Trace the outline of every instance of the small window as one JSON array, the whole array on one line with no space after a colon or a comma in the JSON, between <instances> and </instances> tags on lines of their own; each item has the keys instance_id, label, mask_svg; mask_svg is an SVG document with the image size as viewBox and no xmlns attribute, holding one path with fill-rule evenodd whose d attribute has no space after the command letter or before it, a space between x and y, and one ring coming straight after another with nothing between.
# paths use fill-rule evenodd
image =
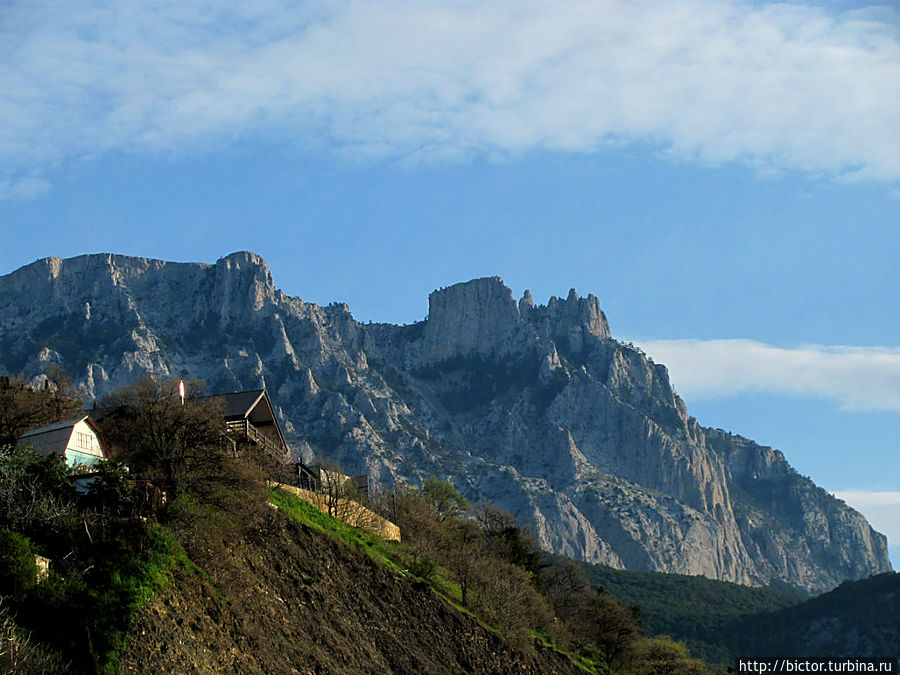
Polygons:
<instances>
[{"instance_id":1,"label":"small window","mask_svg":"<svg viewBox=\"0 0 900 675\"><path fill-rule=\"evenodd\" d=\"M75 432L77 433L76 442L78 448L85 450L93 450L92 440L92 436L90 434L79 432Z\"/></svg>"}]
</instances>

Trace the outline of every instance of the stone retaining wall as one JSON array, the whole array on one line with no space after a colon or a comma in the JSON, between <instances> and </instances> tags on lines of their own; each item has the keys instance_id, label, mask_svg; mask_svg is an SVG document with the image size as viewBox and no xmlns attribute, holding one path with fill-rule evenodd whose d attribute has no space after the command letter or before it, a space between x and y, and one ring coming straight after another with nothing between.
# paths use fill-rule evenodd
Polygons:
<instances>
[{"instance_id":1,"label":"stone retaining wall","mask_svg":"<svg viewBox=\"0 0 900 675\"><path fill-rule=\"evenodd\" d=\"M370 532L390 541L401 541L400 527L372 511L359 503L349 499L339 498L335 506L335 517L350 525ZM329 514L327 495L280 483L272 483L273 486L286 490L313 505L324 513Z\"/></svg>"}]
</instances>

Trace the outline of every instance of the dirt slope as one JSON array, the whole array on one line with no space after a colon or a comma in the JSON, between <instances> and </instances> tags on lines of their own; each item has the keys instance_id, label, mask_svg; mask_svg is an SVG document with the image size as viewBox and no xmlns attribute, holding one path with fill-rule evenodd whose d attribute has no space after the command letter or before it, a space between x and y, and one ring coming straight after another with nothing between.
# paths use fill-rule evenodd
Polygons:
<instances>
[{"instance_id":1,"label":"dirt slope","mask_svg":"<svg viewBox=\"0 0 900 675\"><path fill-rule=\"evenodd\" d=\"M540 673L577 673L572 663L549 650L513 650L500 638L435 595L431 589L386 570L364 554L307 527L293 523L273 512L267 523L247 531L210 534L202 574L177 572L170 586L142 610L135 623L132 639L120 662L121 672L156 673Z\"/></svg>"}]
</instances>

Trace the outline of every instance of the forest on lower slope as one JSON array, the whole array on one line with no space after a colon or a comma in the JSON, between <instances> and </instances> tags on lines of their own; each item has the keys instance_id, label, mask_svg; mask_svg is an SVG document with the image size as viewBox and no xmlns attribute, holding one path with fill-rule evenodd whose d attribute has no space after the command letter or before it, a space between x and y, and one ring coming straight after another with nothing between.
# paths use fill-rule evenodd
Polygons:
<instances>
[{"instance_id":1,"label":"forest on lower slope","mask_svg":"<svg viewBox=\"0 0 900 675\"><path fill-rule=\"evenodd\" d=\"M585 572L593 588L601 588L620 601L639 608L643 627L651 635L670 635L688 645L692 652L710 663L731 663L736 656L745 652L734 652L731 630L742 618L775 611L801 603L808 596L797 589L756 588L694 576L636 571L619 570L599 565L584 564Z\"/></svg>"},{"instance_id":2,"label":"forest on lower slope","mask_svg":"<svg viewBox=\"0 0 900 675\"><path fill-rule=\"evenodd\" d=\"M896 657L900 652L900 614L895 610L900 604L900 574L889 572L856 581L847 581L831 591L811 598L801 590L787 586L755 588L693 576L620 570L598 565L584 564L586 574L593 588L602 589L622 602L639 608L643 626L648 635L669 635L687 645L692 653L710 664L731 665L737 657L750 655L763 656Z\"/></svg>"},{"instance_id":3,"label":"forest on lower slope","mask_svg":"<svg viewBox=\"0 0 900 675\"><path fill-rule=\"evenodd\" d=\"M44 456L10 442L29 426L50 422L79 408L61 384L35 390L19 379L6 380L0 386L0 419L7 435L0 451L0 670L25 673L208 672L262 673L351 672L699 673L705 669L683 646L664 637L644 637L636 613L603 592L592 590L576 562L548 560L510 516L486 504L473 508L448 484L432 478L419 490L396 485L392 498L404 543L387 542L328 517L292 495L267 487L273 467L223 445L221 412L199 398L179 404L175 383L143 380L109 398L102 424L115 452L79 490L60 456ZM50 559L49 574L39 575L35 555Z\"/></svg>"}]
</instances>

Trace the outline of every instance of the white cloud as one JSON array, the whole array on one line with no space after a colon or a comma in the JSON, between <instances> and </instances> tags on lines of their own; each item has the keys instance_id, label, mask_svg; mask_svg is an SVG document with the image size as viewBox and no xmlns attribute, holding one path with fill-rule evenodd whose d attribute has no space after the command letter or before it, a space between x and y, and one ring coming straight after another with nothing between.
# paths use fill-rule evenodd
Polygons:
<instances>
[{"instance_id":1,"label":"white cloud","mask_svg":"<svg viewBox=\"0 0 900 675\"><path fill-rule=\"evenodd\" d=\"M889 544L893 550L892 555L895 564L900 563L893 555L895 551L900 551L900 498L900 492L878 492L854 490L834 492L835 496L841 499L864 515L874 528L888 537Z\"/></svg>"},{"instance_id":2,"label":"white cloud","mask_svg":"<svg viewBox=\"0 0 900 675\"><path fill-rule=\"evenodd\" d=\"M26 175L13 178L8 176L4 177L0 176L0 200L21 199L31 199L47 192L51 187L49 182L34 175Z\"/></svg>"},{"instance_id":3,"label":"white cloud","mask_svg":"<svg viewBox=\"0 0 900 675\"><path fill-rule=\"evenodd\" d=\"M887 9L836 13L803 4L756 4L733 0L609 0L412 2L375 3L356 0L299 3L285 0L238 4L237 9L208 1L191 3L138 1L59 3L29 0L2 4L0 12L0 170L28 173L62 161L116 151L161 152L203 151L235 139L274 138L301 146L324 140L340 152L364 158L394 157L413 161L458 160L477 155L506 157L536 149L591 152L611 143L643 141L680 160L710 163L742 161L766 170L791 169L893 181L900 179L900 45L897 13Z\"/></svg>"},{"instance_id":4,"label":"white cloud","mask_svg":"<svg viewBox=\"0 0 900 675\"><path fill-rule=\"evenodd\" d=\"M776 347L750 340L648 340L636 341L656 362L665 364L669 369L672 382L679 393L688 398L708 398L734 395L744 392L762 392L821 397L836 401L843 409L900 411L900 348L828 346L811 345L790 349Z\"/></svg>"}]
</instances>

